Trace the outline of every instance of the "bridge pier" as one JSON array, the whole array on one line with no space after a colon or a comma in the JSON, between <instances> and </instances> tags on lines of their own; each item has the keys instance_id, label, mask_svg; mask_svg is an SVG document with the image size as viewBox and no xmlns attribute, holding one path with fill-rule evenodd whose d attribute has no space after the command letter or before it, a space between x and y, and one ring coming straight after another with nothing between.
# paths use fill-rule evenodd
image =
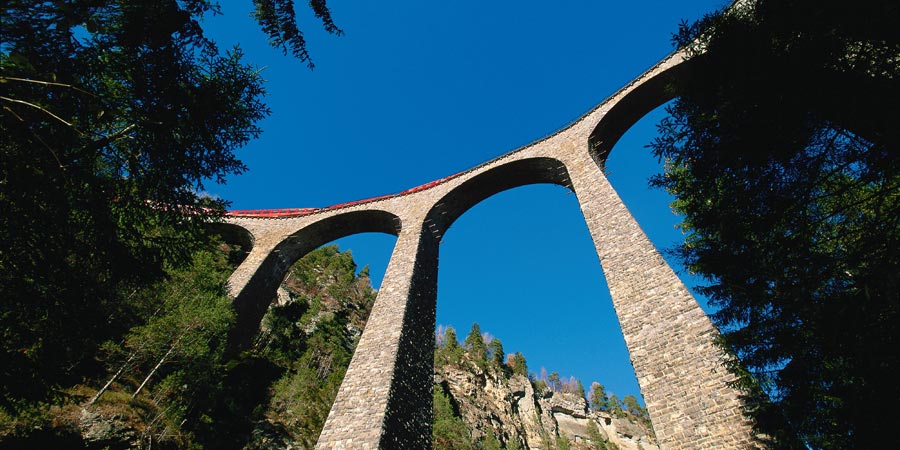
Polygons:
<instances>
[{"instance_id":1,"label":"bridge pier","mask_svg":"<svg viewBox=\"0 0 900 450\"><path fill-rule=\"evenodd\" d=\"M664 449L732 449L753 447L752 428L742 414L743 403L737 390L728 386L735 379L724 367L729 357L713 343L719 332L640 228L600 169L615 142L640 115L667 100L666 81L684 75L684 54L676 53L657 64L565 129L468 171L394 195L321 209L308 222L292 227L247 219L257 240L251 253L229 281L239 322L231 338L233 349L246 344L289 265L304 253L333 239L369 230L397 234L397 222L404 221L392 257L365 329L315 449L426 449L431 447L433 334L435 324L438 236L471 206L502 190L533 183L555 183L574 189L604 272L622 331L660 446Z\"/></svg>"},{"instance_id":2,"label":"bridge pier","mask_svg":"<svg viewBox=\"0 0 900 450\"><path fill-rule=\"evenodd\" d=\"M230 332L226 352L231 355L235 355L249 346L253 336L258 332L260 322L275 294L277 287L283 280L283 276L294 260L277 250L277 244L282 237L278 235L267 236L255 243L247 256L229 278L228 283L229 294L232 298L236 317L236 323Z\"/></svg>"},{"instance_id":3,"label":"bridge pier","mask_svg":"<svg viewBox=\"0 0 900 450\"><path fill-rule=\"evenodd\" d=\"M332 449L431 449L433 354L436 302L438 242L420 220L410 225L404 223L368 321L315 448L319 450Z\"/></svg>"},{"instance_id":4,"label":"bridge pier","mask_svg":"<svg viewBox=\"0 0 900 450\"><path fill-rule=\"evenodd\" d=\"M664 449L741 449L751 447L751 429L741 412L742 404L737 390L728 386L734 379L723 364L727 357L713 342L718 332L694 298L655 248L623 203L600 169L585 150L578 159L567 161L570 178L598 254L635 372L660 446Z\"/></svg>"}]
</instances>

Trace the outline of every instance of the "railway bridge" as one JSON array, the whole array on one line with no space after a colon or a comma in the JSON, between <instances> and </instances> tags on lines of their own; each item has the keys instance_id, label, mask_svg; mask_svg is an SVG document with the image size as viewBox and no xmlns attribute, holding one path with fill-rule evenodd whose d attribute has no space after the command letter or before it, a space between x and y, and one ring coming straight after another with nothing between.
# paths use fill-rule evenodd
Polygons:
<instances>
[{"instance_id":1,"label":"railway bridge","mask_svg":"<svg viewBox=\"0 0 900 450\"><path fill-rule=\"evenodd\" d=\"M400 193L323 208L229 212L225 224L240 233L252 249L228 281L238 319L232 341L235 346L247 345L289 267L304 254L332 240L363 232L386 232L398 238L367 324L318 441L316 449L422 449L431 447L433 337L435 321L439 245L444 232L468 209L492 195L524 184L549 183L563 186L575 193L599 258L638 381L660 445L667 449L698 448L706 449L747 448L751 441L751 428L741 413L742 402L724 365L727 357L712 343L718 333L702 309L648 239L602 173L609 151L624 132L646 113L670 99L664 86L683 77L690 67L683 52L671 54L562 130L466 171Z\"/></svg>"}]
</instances>

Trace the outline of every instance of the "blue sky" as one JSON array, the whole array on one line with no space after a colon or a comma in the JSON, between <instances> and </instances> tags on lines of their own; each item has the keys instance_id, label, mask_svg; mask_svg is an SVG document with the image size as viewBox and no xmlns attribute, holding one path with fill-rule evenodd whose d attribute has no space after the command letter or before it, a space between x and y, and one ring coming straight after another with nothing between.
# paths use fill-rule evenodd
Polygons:
<instances>
[{"instance_id":1,"label":"blue sky","mask_svg":"<svg viewBox=\"0 0 900 450\"><path fill-rule=\"evenodd\" d=\"M263 68L272 115L261 124L264 135L237 153L250 169L246 174L229 178L227 185L207 185L207 191L233 202L234 209L318 207L397 192L453 174L517 148L566 125L673 50L670 37L681 20L692 20L727 4L724 0L603 2L465 1L330 2L334 20L347 33L341 37L326 35L302 1L296 6L316 67L314 71L270 46L250 17L250 0L222 0L222 16L208 17L203 26L223 49L239 43L249 61ZM514 189L485 200L461 217L448 232L441 247L438 288L438 324L453 325L463 338L473 322L501 339L507 352L523 351L533 372L543 368L579 378L587 386L596 379L620 397L640 394L602 273L575 197L559 186L537 185ZM665 193L647 188L647 178L661 169L646 147L665 112L658 108L635 125L614 148L608 164L611 182L658 249L670 248L682 239ZM342 249L351 249L359 265L369 264L376 287L385 270L396 238L387 235L365 234L339 240ZM672 259L667 257L689 286L696 285Z\"/></svg>"}]
</instances>

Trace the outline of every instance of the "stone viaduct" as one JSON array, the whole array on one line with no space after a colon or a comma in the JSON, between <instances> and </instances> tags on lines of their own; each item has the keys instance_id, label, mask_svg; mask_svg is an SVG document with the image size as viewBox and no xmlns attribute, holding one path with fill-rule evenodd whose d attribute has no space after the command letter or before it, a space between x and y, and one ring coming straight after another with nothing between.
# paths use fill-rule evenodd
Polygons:
<instances>
[{"instance_id":1,"label":"stone viaduct","mask_svg":"<svg viewBox=\"0 0 900 450\"><path fill-rule=\"evenodd\" d=\"M527 184L550 183L564 186L575 192L603 269L634 369L662 449L717 449L749 447L752 431L741 413L742 403L737 392L728 385L733 378L724 367L725 355L712 343L718 332L700 307L642 231L601 171L616 140L639 118L671 98L664 86L683 77L689 68L684 55L678 51L664 59L564 129L472 169L398 194L313 210L230 212L225 223L253 248L228 281L239 321L231 342L237 347L248 343L291 264L306 253L330 241L356 233L381 231L398 237L374 307L317 444L316 449L423 449L431 447L432 371L439 245L442 235L466 210L496 193Z\"/></svg>"}]
</instances>

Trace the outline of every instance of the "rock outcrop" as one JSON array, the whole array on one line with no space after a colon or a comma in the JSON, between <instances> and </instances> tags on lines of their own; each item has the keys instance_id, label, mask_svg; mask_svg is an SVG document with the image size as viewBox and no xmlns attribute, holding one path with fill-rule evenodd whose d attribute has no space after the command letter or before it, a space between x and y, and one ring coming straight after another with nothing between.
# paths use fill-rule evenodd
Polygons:
<instances>
[{"instance_id":1,"label":"rock outcrop","mask_svg":"<svg viewBox=\"0 0 900 450\"><path fill-rule=\"evenodd\" d=\"M618 448L622 450L660 450L651 432L643 423L629 416L619 417L603 412L589 410L586 400L578 394L555 392L548 389L536 391L531 381L522 375L508 376L490 366L483 368L464 357L461 363L435 366L435 382L451 400L470 432L473 441L480 441L491 432L505 448L515 441L521 449L554 450L558 438L565 438L573 449L584 449L593 448L588 429L591 422L595 424L607 448Z\"/></svg>"}]
</instances>

